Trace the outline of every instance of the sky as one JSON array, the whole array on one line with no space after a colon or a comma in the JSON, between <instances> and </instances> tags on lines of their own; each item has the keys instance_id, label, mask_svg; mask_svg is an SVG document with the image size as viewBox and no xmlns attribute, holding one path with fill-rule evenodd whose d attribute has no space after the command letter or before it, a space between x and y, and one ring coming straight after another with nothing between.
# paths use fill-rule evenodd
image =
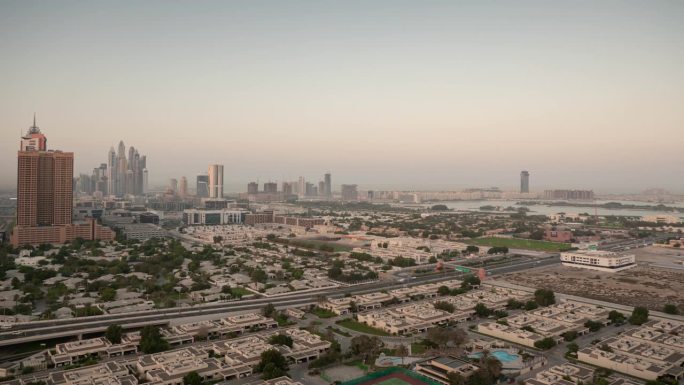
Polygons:
<instances>
[{"instance_id":1,"label":"sky","mask_svg":"<svg viewBox=\"0 0 684 385\"><path fill-rule=\"evenodd\" d=\"M684 194L683 150L684 121L684 2L680 1L279 1L64 1L0 0L0 187L11 188L16 184L16 156L20 134L29 129L34 113L50 148L75 152L75 173L88 172L106 160L107 151L121 140L147 155L151 184L165 184L168 179L186 176L190 183L212 163L224 164L227 190L244 191L249 180L295 180L301 175L317 183L328 170L333 176L333 184L356 183L362 188L427 190L495 186L517 189L520 170L530 170L530 189L581 188L604 192L636 192L656 186Z\"/></svg>"}]
</instances>

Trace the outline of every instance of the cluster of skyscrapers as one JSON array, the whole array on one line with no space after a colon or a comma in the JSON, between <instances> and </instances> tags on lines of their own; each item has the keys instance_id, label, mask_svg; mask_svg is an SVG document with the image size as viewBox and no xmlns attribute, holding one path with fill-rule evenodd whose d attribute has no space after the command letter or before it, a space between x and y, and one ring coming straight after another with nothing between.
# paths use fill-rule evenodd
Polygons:
<instances>
[{"instance_id":1,"label":"cluster of skyscrapers","mask_svg":"<svg viewBox=\"0 0 684 385\"><path fill-rule=\"evenodd\" d=\"M117 153L112 146L108 154L107 173L108 182L107 189L108 195L120 197L127 195L142 195L147 191L148 173L146 166L146 156L140 155L136 149L132 146L128 149L128 156L126 156L126 149L123 141L119 141Z\"/></svg>"},{"instance_id":2,"label":"cluster of skyscrapers","mask_svg":"<svg viewBox=\"0 0 684 385\"><path fill-rule=\"evenodd\" d=\"M326 173L323 179L316 184L306 181L304 177L300 177L297 181L286 182L285 180L282 184L282 191L284 195L296 195L301 198L312 197L322 197L328 199L332 199L332 181L330 173Z\"/></svg>"}]
</instances>

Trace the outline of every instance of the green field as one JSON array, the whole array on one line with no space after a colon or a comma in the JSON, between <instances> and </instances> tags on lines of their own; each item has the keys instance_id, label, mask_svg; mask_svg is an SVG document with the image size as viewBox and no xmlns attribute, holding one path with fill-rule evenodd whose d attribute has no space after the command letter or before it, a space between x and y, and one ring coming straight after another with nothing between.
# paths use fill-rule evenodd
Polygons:
<instances>
[{"instance_id":1,"label":"green field","mask_svg":"<svg viewBox=\"0 0 684 385\"><path fill-rule=\"evenodd\" d=\"M362 333L375 335L382 336L389 336L390 334L380 329L378 329L356 321L352 319L344 319L346 320L337 321L336 323L341 326L346 328L352 330Z\"/></svg>"},{"instance_id":2,"label":"green field","mask_svg":"<svg viewBox=\"0 0 684 385\"><path fill-rule=\"evenodd\" d=\"M415 342L411 344L411 353L414 354L421 354L425 352L426 350L426 346L419 342Z\"/></svg>"},{"instance_id":3,"label":"green field","mask_svg":"<svg viewBox=\"0 0 684 385\"><path fill-rule=\"evenodd\" d=\"M487 237L483 237L470 240L468 243L476 245L495 247L507 247L510 249L522 249L553 252L556 251L561 251L569 249L571 245L566 243L562 243L543 241L525 239L511 238Z\"/></svg>"},{"instance_id":4,"label":"green field","mask_svg":"<svg viewBox=\"0 0 684 385\"><path fill-rule=\"evenodd\" d=\"M398 378L391 378L384 381L377 383L377 385L410 385L410 384L403 380Z\"/></svg>"},{"instance_id":5,"label":"green field","mask_svg":"<svg viewBox=\"0 0 684 385\"><path fill-rule=\"evenodd\" d=\"M233 295L237 295L241 296L250 295L254 294L254 293L242 287L238 286L234 287L231 287L231 292Z\"/></svg>"},{"instance_id":6,"label":"green field","mask_svg":"<svg viewBox=\"0 0 684 385\"><path fill-rule=\"evenodd\" d=\"M311 311L312 313L320 318L332 318L336 316L336 313L333 312L329 310L318 307L316 307Z\"/></svg>"}]
</instances>

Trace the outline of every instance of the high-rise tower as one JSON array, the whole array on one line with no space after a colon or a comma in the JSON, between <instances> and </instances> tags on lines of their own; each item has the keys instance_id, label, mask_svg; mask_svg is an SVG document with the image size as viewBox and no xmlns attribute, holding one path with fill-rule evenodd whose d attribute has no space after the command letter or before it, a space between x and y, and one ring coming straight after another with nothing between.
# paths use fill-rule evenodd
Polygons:
<instances>
[{"instance_id":1,"label":"high-rise tower","mask_svg":"<svg viewBox=\"0 0 684 385\"><path fill-rule=\"evenodd\" d=\"M104 230L92 220L87 224L72 225L73 195L73 175L74 153L52 150L48 151L46 147L46 139L36 124L34 115L34 122L25 136L22 136L18 153L16 227L12 230L11 241L14 246L29 244L62 243L78 237L91 240L100 238L113 239L114 233L108 229Z\"/></svg>"},{"instance_id":2,"label":"high-rise tower","mask_svg":"<svg viewBox=\"0 0 684 385\"><path fill-rule=\"evenodd\" d=\"M523 193L529 193L529 172L527 171L521 171L520 176L520 192Z\"/></svg>"},{"instance_id":3,"label":"high-rise tower","mask_svg":"<svg viewBox=\"0 0 684 385\"><path fill-rule=\"evenodd\" d=\"M223 198L223 189L224 185L223 178L223 165L214 164L209 166L208 171L209 183L209 198Z\"/></svg>"},{"instance_id":4,"label":"high-rise tower","mask_svg":"<svg viewBox=\"0 0 684 385\"><path fill-rule=\"evenodd\" d=\"M325 192L325 196L329 199L333 198L332 197L332 193L331 174L327 172L324 176Z\"/></svg>"}]
</instances>

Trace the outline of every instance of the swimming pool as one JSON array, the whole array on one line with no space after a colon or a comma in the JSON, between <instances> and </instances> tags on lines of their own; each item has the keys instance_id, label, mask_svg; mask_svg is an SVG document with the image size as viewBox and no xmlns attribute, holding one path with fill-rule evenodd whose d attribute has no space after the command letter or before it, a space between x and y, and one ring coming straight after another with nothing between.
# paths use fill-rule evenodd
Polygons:
<instances>
[{"instance_id":1,"label":"swimming pool","mask_svg":"<svg viewBox=\"0 0 684 385\"><path fill-rule=\"evenodd\" d=\"M507 351L503 350L494 350L489 353L493 356L503 364L513 362L519 360L520 356L516 354L512 354ZM478 359L482 356L482 352L479 352L468 355L469 358Z\"/></svg>"}]
</instances>

